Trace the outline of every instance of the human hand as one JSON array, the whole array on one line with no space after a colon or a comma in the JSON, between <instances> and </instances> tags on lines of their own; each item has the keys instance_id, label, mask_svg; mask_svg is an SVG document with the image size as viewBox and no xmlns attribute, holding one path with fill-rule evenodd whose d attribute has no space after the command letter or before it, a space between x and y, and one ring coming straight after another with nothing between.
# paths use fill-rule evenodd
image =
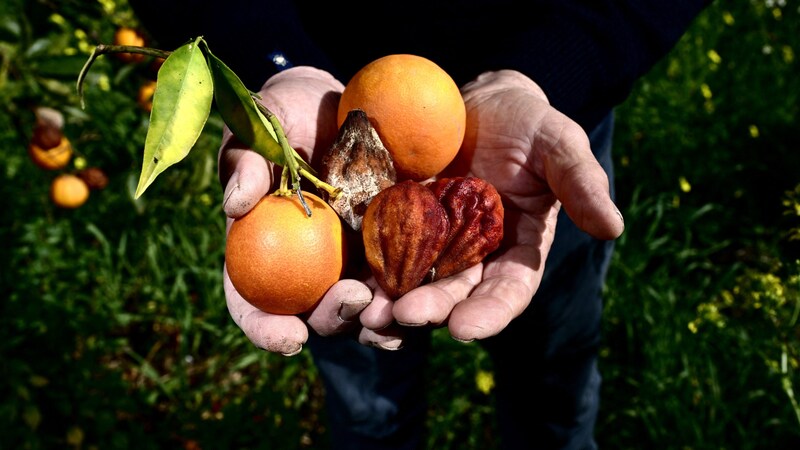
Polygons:
<instances>
[{"instance_id":1,"label":"human hand","mask_svg":"<svg viewBox=\"0 0 800 450\"><path fill-rule=\"evenodd\" d=\"M467 133L460 154L442 176L472 175L485 179L494 185L503 198L505 213L503 243L491 258L458 274L417 288L393 302L378 288L371 304L361 313L360 320L369 329L380 329L392 323L411 326L447 326L451 335L458 340L468 341L490 337L500 332L529 305L541 282L545 262L554 238L557 215L562 205L578 227L599 239L614 239L622 233L624 226L622 217L609 195L609 179L591 152L588 136L579 125L550 106L543 91L531 80L517 71L487 72L462 88L462 92L467 108Z\"/></svg>"},{"instance_id":2,"label":"human hand","mask_svg":"<svg viewBox=\"0 0 800 450\"><path fill-rule=\"evenodd\" d=\"M358 314L372 300L372 292L364 283L351 279L342 280L333 285L312 312L298 316L269 314L259 310L244 300L232 285L225 268L223 274L224 288L228 309L234 321L255 345L268 351L291 355L299 353L308 338L309 328L323 336L337 334L359 328ZM260 90L261 102L278 117L291 146L314 166L337 136L336 112L343 85L326 72L309 67L295 67L279 73L268 80ZM229 227L233 219L243 216L272 188L279 177L279 172L259 154L244 147L226 129L219 155L219 170L220 182L224 188L223 205ZM373 341L385 341L387 345L392 346L392 337L384 338L371 330L362 330L362 335L373 336L365 339Z\"/></svg>"}]
</instances>

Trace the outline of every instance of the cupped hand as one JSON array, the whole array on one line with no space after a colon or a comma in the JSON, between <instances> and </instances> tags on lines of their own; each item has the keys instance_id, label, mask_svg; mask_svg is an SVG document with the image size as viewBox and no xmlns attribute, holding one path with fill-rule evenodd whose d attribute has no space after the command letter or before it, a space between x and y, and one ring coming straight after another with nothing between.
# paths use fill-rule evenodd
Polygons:
<instances>
[{"instance_id":1,"label":"cupped hand","mask_svg":"<svg viewBox=\"0 0 800 450\"><path fill-rule=\"evenodd\" d=\"M447 326L454 339L466 341L490 337L500 332L529 305L540 284L556 228L557 215L562 206L578 227L599 239L614 239L623 232L624 225L622 217L609 195L609 180L592 153L587 135L579 125L550 106L544 93L533 81L517 71L487 72L463 87L462 92L467 108L467 134L458 158L441 176L471 175L485 179L494 185L502 196L505 210L503 243L491 258L456 275L416 288L391 304L377 290L374 301L361 313L361 321L369 328L379 329L393 322L410 326Z\"/></svg>"},{"instance_id":2,"label":"cupped hand","mask_svg":"<svg viewBox=\"0 0 800 450\"><path fill-rule=\"evenodd\" d=\"M364 283L350 279L342 280L335 284L312 311L302 316L268 314L259 310L243 299L233 286L224 268L224 288L228 309L234 321L255 345L268 351L289 355L299 354L308 338L309 329L324 336L348 332L359 334L359 340L388 348L396 348L400 341L389 331L362 330L358 315L372 300L372 290ZM338 100L344 86L326 72L309 67L296 67L284 71L270 78L260 90L261 102L277 116L292 147L314 166L334 140L338 130L336 120ZM219 174L221 184L224 188L223 208L228 218L228 224L250 211L256 203L276 185L279 172L259 154L243 146L226 129L219 155Z\"/></svg>"}]
</instances>

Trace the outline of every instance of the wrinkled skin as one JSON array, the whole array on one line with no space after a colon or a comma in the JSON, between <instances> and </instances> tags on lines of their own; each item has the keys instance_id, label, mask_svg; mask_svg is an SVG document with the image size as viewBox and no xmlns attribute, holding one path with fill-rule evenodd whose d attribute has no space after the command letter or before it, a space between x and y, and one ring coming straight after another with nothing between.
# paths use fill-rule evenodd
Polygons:
<instances>
[{"instance_id":1,"label":"wrinkled skin","mask_svg":"<svg viewBox=\"0 0 800 450\"><path fill-rule=\"evenodd\" d=\"M269 351L291 356L300 352L310 330L324 336L354 331L361 343L391 350L401 347L405 326L446 326L453 338L466 342L496 335L525 310L538 288L556 228L557 213L562 206L579 227L598 239L616 239L624 230L623 218L609 196L609 180L591 152L587 135L579 125L550 106L542 90L532 80L515 71L486 72L462 88L467 109L468 131L458 159L442 175L471 175L491 182L504 199L504 242L491 258L458 274L416 288L393 303L371 278L364 280L344 279L332 286L316 308L304 316L282 316L263 313L245 302L232 286L225 271L224 282L227 304L233 319L255 345ZM335 139L337 103L344 86L326 72L308 67L295 67L271 77L261 89L262 102L280 119L291 145L314 164ZM229 221L246 213L278 181L275 170L261 156L236 144L226 131L219 157L220 180L224 188L224 209Z\"/></svg>"}]
</instances>

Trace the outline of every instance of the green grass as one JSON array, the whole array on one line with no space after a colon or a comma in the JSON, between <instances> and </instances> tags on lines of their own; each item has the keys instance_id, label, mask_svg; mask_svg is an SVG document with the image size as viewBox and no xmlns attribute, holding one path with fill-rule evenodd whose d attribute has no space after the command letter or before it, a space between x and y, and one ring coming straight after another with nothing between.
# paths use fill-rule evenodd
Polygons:
<instances>
[{"instance_id":1,"label":"green grass","mask_svg":"<svg viewBox=\"0 0 800 450\"><path fill-rule=\"evenodd\" d=\"M140 200L133 200L148 117L134 102L139 84L154 75L147 64L128 65L109 57L99 59L88 78L86 110L81 109L74 93L75 77L93 43L110 42L115 26L136 21L123 3L17 1L0 5L0 167L2 171L0 225L0 448L171 448L198 444L203 448L321 448L326 441L322 386L307 350L291 359L256 350L229 318L220 281L224 247L224 218L215 168L222 124L215 114L188 159L161 175ZM800 395L800 334L797 322L800 308L800 245L789 237L800 231L800 184L797 128L800 85L796 52L800 51L800 13L794 5L756 1L715 4L697 20L672 53L638 84L628 101L619 108L615 145L618 197L628 227L618 242L607 286L601 366L604 380L597 438L604 448L720 449L796 448L800 441L800 410L792 396ZM428 447L491 449L497 438L492 416L491 363L479 345L455 343L440 329L433 334ZM48 184L57 172L44 172L31 164L26 153L35 105L61 110L79 161L103 168L111 182L103 191L93 191L87 204L74 211L56 209L48 200Z\"/></svg>"}]
</instances>

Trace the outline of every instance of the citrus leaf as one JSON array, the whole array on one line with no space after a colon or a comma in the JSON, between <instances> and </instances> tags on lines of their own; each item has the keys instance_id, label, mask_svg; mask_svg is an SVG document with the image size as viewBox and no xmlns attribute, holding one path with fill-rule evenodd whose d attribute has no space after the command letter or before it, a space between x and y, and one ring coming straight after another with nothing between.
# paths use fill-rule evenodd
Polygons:
<instances>
[{"instance_id":1,"label":"citrus leaf","mask_svg":"<svg viewBox=\"0 0 800 450\"><path fill-rule=\"evenodd\" d=\"M259 152L270 161L279 165L285 165L284 151L278 141L273 127L259 109L254 100L251 93L236 74L229 67L206 48L208 62L213 78L215 86L214 93L214 100L222 118L233 134L244 144L250 148Z\"/></svg>"},{"instance_id":2,"label":"citrus leaf","mask_svg":"<svg viewBox=\"0 0 800 450\"><path fill-rule=\"evenodd\" d=\"M146 135L143 165L135 195L137 199L162 171L186 157L196 142L202 131L209 116L214 93L213 80L204 56L197 45L202 39L197 37L193 42L187 43L170 54L159 69L148 131Z\"/></svg>"}]
</instances>

